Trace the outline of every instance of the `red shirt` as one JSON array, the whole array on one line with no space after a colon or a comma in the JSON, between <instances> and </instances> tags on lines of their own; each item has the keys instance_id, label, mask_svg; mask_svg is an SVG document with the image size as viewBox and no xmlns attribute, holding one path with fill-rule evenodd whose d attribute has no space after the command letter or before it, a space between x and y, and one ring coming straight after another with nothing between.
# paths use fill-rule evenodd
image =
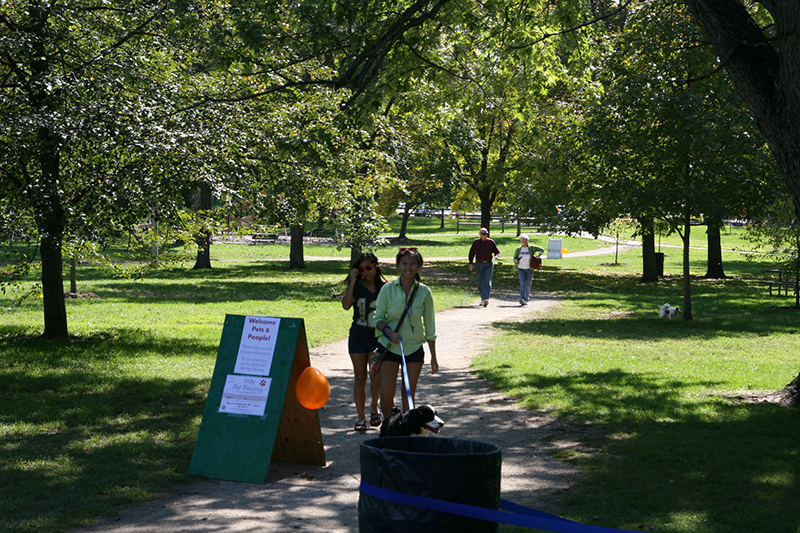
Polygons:
<instances>
[{"instance_id":1,"label":"red shirt","mask_svg":"<svg viewBox=\"0 0 800 533\"><path fill-rule=\"evenodd\" d=\"M469 263L472 264L475 259L479 262L487 262L492 260L494 256L500 255L500 252L494 240L490 238L483 240L479 238L473 242L469 252Z\"/></svg>"}]
</instances>

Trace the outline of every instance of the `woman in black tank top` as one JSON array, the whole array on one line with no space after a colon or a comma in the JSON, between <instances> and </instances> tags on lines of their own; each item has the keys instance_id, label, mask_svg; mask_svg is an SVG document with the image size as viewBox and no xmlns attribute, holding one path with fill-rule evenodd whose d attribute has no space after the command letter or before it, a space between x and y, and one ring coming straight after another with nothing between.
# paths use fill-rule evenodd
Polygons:
<instances>
[{"instance_id":1,"label":"woman in black tank top","mask_svg":"<svg viewBox=\"0 0 800 533\"><path fill-rule=\"evenodd\" d=\"M351 265L350 273L347 279L348 287L342 298L342 305L345 310L353 309L353 318L348 341L348 347L354 370L354 400L358 417L354 429L358 431L367 431L368 423L365 415L366 397L366 385L369 372L369 354L377 344L374 323L375 301L381 288L386 281L378 265L378 258L371 252L361 254ZM371 403L369 425L373 427L379 426L382 422L378 404L380 393L379 379L375 376L370 383Z\"/></svg>"}]
</instances>

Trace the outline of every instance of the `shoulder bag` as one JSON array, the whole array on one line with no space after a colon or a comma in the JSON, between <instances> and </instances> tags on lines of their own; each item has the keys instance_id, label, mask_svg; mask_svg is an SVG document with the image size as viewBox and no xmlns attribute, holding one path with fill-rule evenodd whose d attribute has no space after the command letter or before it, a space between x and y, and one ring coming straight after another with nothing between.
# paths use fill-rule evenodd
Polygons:
<instances>
[{"instance_id":1,"label":"shoulder bag","mask_svg":"<svg viewBox=\"0 0 800 533\"><path fill-rule=\"evenodd\" d=\"M379 343L369 356L371 377L374 377L378 374L381 362L388 349ZM405 304L405 307L397 324L393 329L398 332L406 316L410 306L416 294L419 283L416 283L414 289Z\"/></svg>"}]
</instances>

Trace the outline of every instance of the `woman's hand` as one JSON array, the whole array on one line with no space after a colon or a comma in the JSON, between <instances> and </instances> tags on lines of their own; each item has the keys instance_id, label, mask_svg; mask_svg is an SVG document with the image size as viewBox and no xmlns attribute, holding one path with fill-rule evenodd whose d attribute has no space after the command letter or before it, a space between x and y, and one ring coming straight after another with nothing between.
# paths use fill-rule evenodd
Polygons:
<instances>
[{"instance_id":1,"label":"woman's hand","mask_svg":"<svg viewBox=\"0 0 800 533\"><path fill-rule=\"evenodd\" d=\"M349 276L349 282L348 287L343 295L342 300L342 306L345 310L349 310L352 306L353 302L353 296L356 283L357 283L358 270L358 268L351 269Z\"/></svg>"},{"instance_id":2,"label":"woman's hand","mask_svg":"<svg viewBox=\"0 0 800 533\"><path fill-rule=\"evenodd\" d=\"M389 328L387 328L387 332L386 333L390 340L392 344L398 344L401 342L402 338L398 333L394 331Z\"/></svg>"},{"instance_id":3,"label":"woman's hand","mask_svg":"<svg viewBox=\"0 0 800 533\"><path fill-rule=\"evenodd\" d=\"M389 325L382 322L383 321L378 321L376 326L390 342L390 344L397 344L403 339L398 333L391 329Z\"/></svg>"}]
</instances>

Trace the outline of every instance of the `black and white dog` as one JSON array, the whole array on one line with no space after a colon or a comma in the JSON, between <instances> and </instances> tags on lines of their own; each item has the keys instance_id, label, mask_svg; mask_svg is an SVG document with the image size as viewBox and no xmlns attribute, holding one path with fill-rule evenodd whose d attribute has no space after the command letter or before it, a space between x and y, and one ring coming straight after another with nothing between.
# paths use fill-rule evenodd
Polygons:
<instances>
[{"instance_id":1,"label":"black and white dog","mask_svg":"<svg viewBox=\"0 0 800 533\"><path fill-rule=\"evenodd\" d=\"M667 318L671 319L676 317L681 316L682 312L680 308L674 307L668 304L661 305L659 316L661 318Z\"/></svg>"},{"instance_id":2,"label":"black and white dog","mask_svg":"<svg viewBox=\"0 0 800 533\"><path fill-rule=\"evenodd\" d=\"M424 429L438 434L441 428L444 424L443 420L437 416L436 410L431 405L424 405L401 414L400 408L394 407L391 412L384 420L381 426L380 433L380 437L395 436L409 436L421 434Z\"/></svg>"}]
</instances>

